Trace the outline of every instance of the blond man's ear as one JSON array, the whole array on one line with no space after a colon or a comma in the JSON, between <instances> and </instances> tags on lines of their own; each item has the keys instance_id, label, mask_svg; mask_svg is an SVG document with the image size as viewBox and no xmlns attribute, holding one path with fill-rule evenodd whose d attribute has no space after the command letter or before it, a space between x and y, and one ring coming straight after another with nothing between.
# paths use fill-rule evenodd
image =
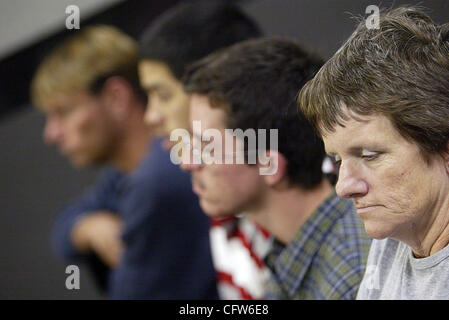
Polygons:
<instances>
[{"instance_id":1,"label":"blond man's ear","mask_svg":"<svg viewBox=\"0 0 449 320\"><path fill-rule=\"evenodd\" d=\"M109 109L117 120L123 120L127 118L133 111L134 102L133 99L135 99L131 85L124 79L118 76L115 76L108 78L103 86L101 93L101 97Z\"/></svg>"}]
</instances>

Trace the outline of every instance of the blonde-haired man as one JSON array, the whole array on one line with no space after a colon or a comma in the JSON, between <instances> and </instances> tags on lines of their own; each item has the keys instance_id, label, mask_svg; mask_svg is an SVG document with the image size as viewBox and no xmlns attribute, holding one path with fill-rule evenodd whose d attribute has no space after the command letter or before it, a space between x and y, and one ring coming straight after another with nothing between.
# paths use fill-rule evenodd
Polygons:
<instances>
[{"instance_id":1,"label":"blonde-haired man","mask_svg":"<svg viewBox=\"0 0 449 320\"><path fill-rule=\"evenodd\" d=\"M93 266L101 262L103 273L98 274L104 278L109 297L120 299L197 299L216 298L215 275L211 261L208 236L208 222L199 208L197 200L191 190L189 176L170 162L170 158L161 148L160 141L153 138L150 130L143 122L146 100L140 89L137 70L137 44L133 39L111 26L85 27L52 51L39 67L32 82L32 96L34 104L45 113L47 119L43 135L46 142L53 144L78 168L101 165L108 165L99 182L76 201L60 213L54 228L54 245L59 254L68 259L83 259Z\"/></svg>"}]
</instances>

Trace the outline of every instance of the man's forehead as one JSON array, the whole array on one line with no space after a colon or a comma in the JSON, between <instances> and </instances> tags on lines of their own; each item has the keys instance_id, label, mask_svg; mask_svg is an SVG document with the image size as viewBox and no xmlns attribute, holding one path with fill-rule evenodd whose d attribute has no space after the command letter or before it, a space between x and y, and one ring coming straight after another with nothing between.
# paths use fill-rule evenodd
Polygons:
<instances>
[{"instance_id":1,"label":"man's forehead","mask_svg":"<svg viewBox=\"0 0 449 320\"><path fill-rule=\"evenodd\" d=\"M72 106L89 97L89 93L85 90L75 90L68 93L62 92L57 92L47 98L46 101L45 106L42 106L42 109L46 112L50 112L55 111L66 108Z\"/></svg>"},{"instance_id":2,"label":"man's forehead","mask_svg":"<svg viewBox=\"0 0 449 320\"><path fill-rule=\"evenodd\" d=\"M225 129L225 112L223 109L216 107L212 107L208 98L206 95L192 94L190 97L190 117L191 122L195 121L199 121L201 125L202 130L211 128L220 129L218 130ZM195 127L199 128L198 126ZM193 123L190 124L193 125Z\"/></svg>"},{"instance_id":3,"label":"man's forehead","mask_svg":"<svg viewBox=\"0 0 449 320\"><path fill-rule=\"evenodd\" d=\"M139 75L143 86L144 85L160 85L160 84L168 81L172 81L176 80L168 66L162 62L150 60L144 60L139 63Z\"/></svg>"}]
</instances>

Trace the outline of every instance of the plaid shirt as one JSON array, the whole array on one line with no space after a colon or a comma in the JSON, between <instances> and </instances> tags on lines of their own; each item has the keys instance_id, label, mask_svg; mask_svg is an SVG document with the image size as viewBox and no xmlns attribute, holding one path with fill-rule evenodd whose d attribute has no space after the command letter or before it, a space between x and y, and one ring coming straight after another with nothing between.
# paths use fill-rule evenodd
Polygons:
<instances>
[{"instance_id":1,"label":"plaid shirt","mask_svg":"<svg viewBox=\"0 0 449 320\"><path fill-rule=\"evenodd\" d=\"M286 246L275 240L265 262L272 273L267 285L266 299L355 299L359 285L363 277L368 253L371 241L365 232L362 221L356 215L352 201L339 198L335 193L325 200L320 206L302 226L298 231L293 240Z\"/></svg>"}]
</instances>

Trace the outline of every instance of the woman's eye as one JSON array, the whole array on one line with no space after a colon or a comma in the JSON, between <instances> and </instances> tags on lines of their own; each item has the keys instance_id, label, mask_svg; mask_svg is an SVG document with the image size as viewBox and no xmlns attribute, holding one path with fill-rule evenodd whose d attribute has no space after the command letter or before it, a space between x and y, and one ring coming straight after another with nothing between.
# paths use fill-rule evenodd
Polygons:
<instances>
[{"instance_id":1,"label":"woman's eye","mask_svg":"<svg viewBox=\"0 0 449 320\"><path fill-rule=\"evenodd\" d=\"M363 151L361 156L363 159L370 160L375 160L373 159L377 158L378 154L377 152L365 151Z\"/></svg>"}]
</instances>

